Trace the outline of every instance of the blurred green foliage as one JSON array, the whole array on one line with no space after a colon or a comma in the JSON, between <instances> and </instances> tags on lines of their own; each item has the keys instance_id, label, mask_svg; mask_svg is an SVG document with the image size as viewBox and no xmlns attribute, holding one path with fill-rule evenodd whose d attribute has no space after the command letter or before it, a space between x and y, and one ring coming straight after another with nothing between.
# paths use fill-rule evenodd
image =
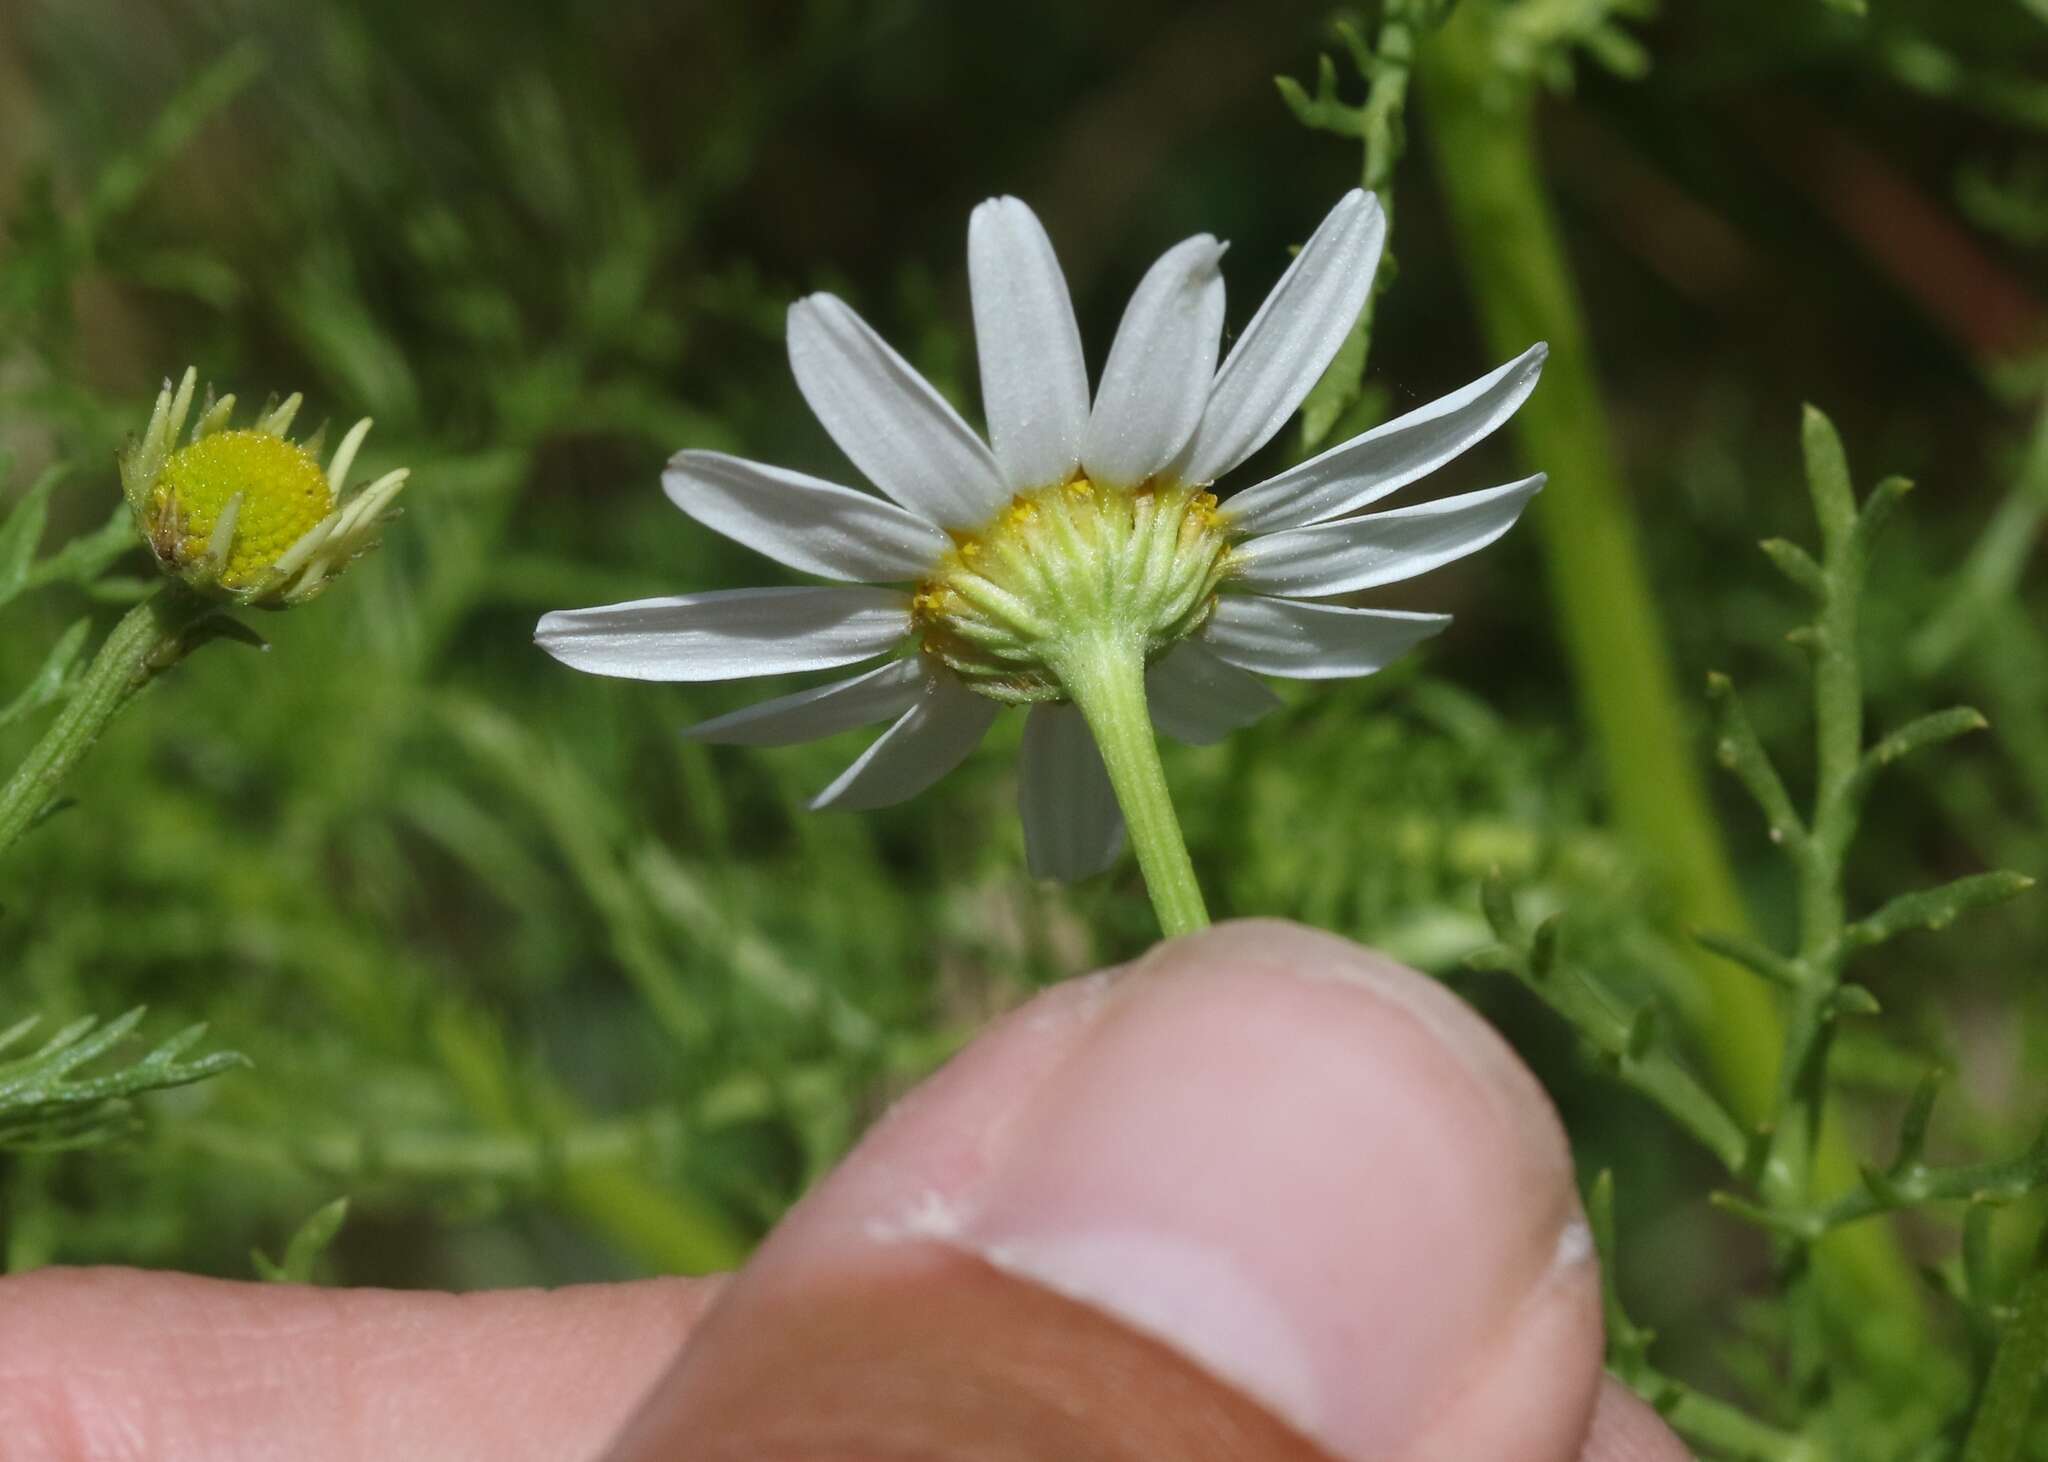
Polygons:
<instances>
[{"instance_id":1,"label":"blurred green foliage","mask_svg":"<svg viewBox=\"0 0 2048 1462\"><path fill-rule=\"evenodd\" d=\"M801 810L859 741L764 753L689 745L675 731L755 692L617 684L563 673L528 644L544 609L762 580L758 561L676 517L655 485L668 452L710 445L840 475L781 362L782 309L809 288L842 291L972 414L961 240L974 201L1014 190L1047 218L1096 353L1148 259L1198 229L1232 238L1233 327L1374 143L1399 210L1361 391L1329 383L1311 437L1424 401L1491 365L1442 192L1399 146L1429 115L1297 88L1285 99L1353 142L1306 133L1272 86L1331 47L1326 4L1045 3L1019 28L994 7L786 0L744 6L392 0L311 9L271 0L29 0L0 14L0 513L0 768L25 754L88 643L141 588L142 554L123 554L112 452L186 362L246 395L305 390L309 421L375 416L365 468L413 467L404 516L337 594L257 624L270 648L210 647L138 699L0 879L0 1026L148 1014L111 1073L196 1021L254 1065L144 1099L93 1153L0 1152L0 1233L8 1266L120 1260L247 1276L252 1248L345 1282L477 1286L729 1265L899 1089L1030 988L1142 948L1153 925L1133 867L1069 891L1024 876L1006 741L907 807L851 818ZM2048 15L2023 0L1689 4L1463 0L1497 13L1501 84L1542 86L1541 153L1681 686L1730 671L1759 740L1795 787L1813 778L1810 695L1786 630L1799 606L1752 550L1759 538L1812 539L1796 437L1800 401L1823 404L1863 462L1919 480L1869 570L1861 673L1872 722L1891 727L1958 700L1984 709L1992 731L1900 764L1866 808L1846 891L1855 908L1992 867L2039 871L2048 815L2048 657L2038 539L2048 506L2047 341ZM1512 1036L1555 1093L1588 1172L1611 1172L1619 1292L1667 1371L1791 1426L1818 1401L1788 1385L1769 1243L1699 1200L1727 1175L1522 987L1457 971L1488 933L1479 886L1498 869L1530 921L1567 909L1570 959L1702 1071L1716 1040L1665 869L1617 834L1529 535L1426 587L1460 622L1419 662L1364 683L1287 691L1287 709L1222 746L1167 752L1189 837L1216 914L1279 914L1340 930L1452 978ZM2009 1158L2048 1116L2048 909L2034 897L1871 951L1857 967L1886 1016L1844 1024L1833 1054L1856 1150L1879 1153L1930 1064L1955 1072L1927 1143L1944 1165ZM1964 1298L1901 1316L1891 1361L1832 1400L1838 1426L1954 1453L1959 1411L2048 1218L2038 1195L1955 1247L1931 1224L1905 1238ZM1731 783L1712 794L1757 932L1787 948L1797 884ZM1359 8L1338 57L1368 62L1391 4ZM1506 479L1504 444L1454 469L1459 487ZM1705 696L1685 697L1706 767ZM1408 0L1422 40L1443 6Z\"/></svg>"}]
</instances>

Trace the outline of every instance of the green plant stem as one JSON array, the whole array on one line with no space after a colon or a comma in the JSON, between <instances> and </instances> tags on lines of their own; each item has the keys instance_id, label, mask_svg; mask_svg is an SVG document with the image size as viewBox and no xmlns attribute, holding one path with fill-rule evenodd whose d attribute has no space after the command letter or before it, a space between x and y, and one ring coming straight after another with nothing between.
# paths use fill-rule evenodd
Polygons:
<instances>
[{"instance_id":1,"label":"green plant stem","mask_svg":"<svg viewBox=\"0 0 2048 1462\"><path fill-rule=\"evenodd\" d=\"M2048 1187L2048 1137L2014 1157L1936 1168L1917 1163L1873 1176L1872 1180L1823 1204L1806 1209L1760 1208L1722 1196L1719 1205L1779 1233L1815 1240L1839 1228L1876 1216L1947 1202L1987 1205L2014 1203Z\"/></svg>"},{"instance_id":2,"label":"green plant stem","mask_svg":"<svg viewBox=\"0 0 2048 1462\"><path fill-rule=\"evenodd\" d=\"M1715 1455L1751 1462L1829 1462L1830 1453L1819 1441L1763 1423L1736 1406L1707 1395L1659 1371L1647 1358L1654 1334L1633 1322L1611 1283L1605 1286L1604 1303L1610 1373L1656 1409L1677 1431L1708 1446ZM1604 1270L1610 1276L1619 1270L1614 1225L1612 1172L1602 1172L1586 1194L1586 1210Z\"/></svg>"},{"instance_id":3,"label":"green plant stem","mask_svg":"<svg viewBox=\"0 0 2048 1462\"><path fill-rule=\"evenodd\" d=\"M1764 1192L1776 1203L1801 1206L1812 1202L1826 1090L1825 1053L1834 1025L1829 1006L1841 984L1847 922L1842 872L1859 817L1864 748L1863 691L1857 647L1866 552L1855 499L1833 430L1810 408L1806 428L1808 461L1823 544L1822 595L1818 616L1804 640L1813 658L1817 777L1808 830L1790 839L1798 874L1799 950L1791 968L1798 983L1785 1033L1773 1145L1763 1177Z\"/></svg>"},{"instance_id":4,"label":"green plant stem","mask_svg":"<svg viewBox=\"0 0 2048 1462\"><path fill-rule=\"evenodd\" d=\"M1613 1071L1658 1106L1677 1125L1713 1154L1731 1174L1744 1168L1751 1146L1751 1134L1674 1054L1665 1041L1638 1042L1638 1017L1621 1008L1594 980L1559 956L1555 917L1532 936L1523 929L1504 881L1497 872L1487 881L1483 898L1487 919L1501 944L1468 957L1468 966L1481 969L1504 967L1561 1017L1607 1062Z\"/></svg>"},{"instance_id":5,"label":"green plant stem","mask_svg":"<svg viewBox=\"0 0 2048 1462\"><path fill-rule=\"evenodd\" d=\"M1816 769L1811 811L1804 824L1781 833L1797 873L1799 946L1787 969L1794 985L1767 1156L1758 1185L1772 1207L1804 1209L1814 1203L1824 1176L1823 1120L1829 1094L1826 1060L1840 1012L1844 967L1853 947L1842 876L1873 768L1864 748L1864 696L1858 645L1861 603L1871 535L1908 486L1901 479L1886 480L1860 510L1840 440L1825 416L1809 406L1802 427L1805 462L1823 549L1810 587L1819 600L1816 619L1792 637L1812 656ZM1796 1385L1818 1379L1823 1311L1813 1274L1814 1243L1822 1230L1784 1235L1778 1255L1792 1303L1791 1360Z\"/></svg>"},{"instance_id":6,"label":"green plant stem","mask_svg":"<svg viewBox=\"0 0 2048 1462\"><path fill-rule=\"evenodd\" d=\"M1610 441L1583 317L1549 207L1536 144L1532 90L1502 77L1492 58L1489 7L1462 4L1420 50L1418 70L1437 170L1462 257L1495 355L1512 355L1540 338L1552 348L1543 384L1514 418L1523 457L1551 474L1533 515L1548 566L1560 630L1601 756L1614 815L1624 834L1657 863L1674 895L1680 920L1693 927L1742 931L1749 925L1695 766L1656 607L1649 591L1633 517ZM1784 1021L1759 978L1702 951L1692 965L1709 1007L1707 1053L1718 1085L1742 1119L1756 1123L1769 1110L1778 1087ZM1918 1303L1916 1284L1891 1235L1862 1228L1842 1255L1864 1288L1908 1308ZM1843 1141L1831 1134L1821 1153L1824 1179L1854 1181L1855 1166Z\"/></svg>"},{"instance_id":7,"label":"green plant stem","mask_svg":"<svg viewBox=\"0 0 2048 1462\"><path fill-rule=\"evenodd\" d=\"M1374 286L1368 293L1354 330L1357 339L1355 381L1362 385L1369 357L1378 300L1390 283L1396 268L1392 244L1395 220L1395 201L1392 185L1395 168L1406 148L1404 118L1417 42L1417 21L1407 0L1398 0L1385 8L1375 44L1365 71L1371 87L1360 117L1363 147L1360 186L1377 197L1384 215L1387 241L1376 269Z\"/></svg>"},{"instance_id":8,"label":"green plant stem","mask_svg":"<svg viewBox=\"0 0 2048 1462\"><path fill-rule=\"evenodd\" d=\"M2002 1331L1989 1376L1983 1389L1961 1462L2014 1462L2021 1454L2043 1377L2048 1374L2048 1261L2036 1267L2021 1286L2015 1299L2014 1312Z\"/></svg>"},{"instance_id":9,"label":"green plant stem","mask_svg":"<svg viewBox=\"0 0 2048 1462\"><path fill-rule=\"evenodd\" d=\"M167 661L175 656L186 631L205 606L181 589L166 585L132 608L112 629L53 724L0 791L0 852L4 852L33 825L53 801L60 786L99 738L109 722Z\"/></svg>"},{"instance_id":10,"label":"green plant stem","mask_svg":"<svg viewBox=\"0 0 2048 1462\"><path fill-rule=\"evenodd\" d=\"M1673 1428L1713 1450L1713 1454L1755 1462L1827 1462L1831 1452L1820 1442L1759 1422L1742 1410L1672 1380L1645 1366L1620 1378L1659 1411Z\"/></svg>"},{"instance_id":11,"label":"green plant stem","mask_svg":"<svg viewBox=\"0 0 2048 1462\"><path fill-rule=\"evenodd\" d=\"M573 1096L542 1077L514 1068L490 1019L474 1009L451 1001L431 1019L432 1036L442 1066L472 1111L484 1122L516 1140L542 1134L541 1155L558 1166L569 1134L586 1134L585 1155L593 1159L559 1171L556 1192L559 1206L660 1272L707 1273L735 1266L745 1254L744 1240L715 1207L690 1190L654 1180L634 1156L595 1140L606 1126L592 1123ZM661 1129L640 1128L648 1136Z\"/></svg>"},{"instance_id":12,"label":"green plant stem","mask_svg":"<svg viewBox=\"0 0 2048 1462\"><path fill-rule=\"evenodd\" d=\"M1397 271L1393 243L1395 220L1394 172L1406 146L1405 114L1419 32L1434 20L1434 0L1387 0L1374 43L1369 48L1349 22L1339 22L1337 28L1369 90L1363 105L1353 108L1338 103L1329 86L1331 67L1326 56L1317 100L1312 101L1297 87L1281 89L1299 120L1329 131L1357 136L1362 145L1360 186L1376 196L1384 215L1387 241L1375 270L1375 279L1349 336L1304 406L1301 416L1301 456L1311 455L1361 405L1378 301Z\"/></svg>"},{"instance_id":13,"label":"green plant stem","mask_svg":"<svg viewBox=\"0 0 2048 1462\"><path fill-rule=\"evenodd\" d=\"M1144 665L1138 649L1120 636L1105 635L1074 647L1057 668L1059 677L1086 720L1100 750L1164 935L1172 937L1207 927L1209 919L1165 779L1145 696Z\"/></svg>"},{"instance_id":14,"label":"green plant stem","mask_svg":"<svg viewBox=\"0 0 2048 1462\"><path fill-rule=\"evenodd\" d=\"M1612 809L1626 836L1660 865L1688 925L1734 929L1747 924L1690 750L1656 606L1649 591L1632 512L1611 445L1583 319L1543 185L1534 132L1534 97L1526 86L1503 79L1492 61L1486 6L1463 5L1423 47L1419 63L1438 175L1494 355L1507 356L1543 339L1551 346L1544 382L1514 419L1523 456L1551 475L1533 515L1546 558L1557 617L1584 709L1600 750ZM1713 1011L1709 1051L1717 1076L1740 1116L1761 1118L1775 1089L1779 1019L1769 996L1754 975L1702 953L1695 966Z\"/></svg>"},{"instance_id":15,"label":"green plant stem","mask_svg":"<svg viewBox=\"0 0 2048 1462\"><path fill-rule=\"evenodd\" d=\"M549 1193L562 1208L654 1272L697 1274L729 1268L745 1257L746 1241L712 1205L647 1176L653 1157L685 1140L673 1112L592 1121L546 1136L513 1131L413 1132L314 1131L281 1136L215 1123L183 1123L171 1131L172 1139L208 1156L289 1173L308 1171L356 1186L372 1186L387 1179L410 1183L501 1183Z\"/></svg>"}]
</instances>

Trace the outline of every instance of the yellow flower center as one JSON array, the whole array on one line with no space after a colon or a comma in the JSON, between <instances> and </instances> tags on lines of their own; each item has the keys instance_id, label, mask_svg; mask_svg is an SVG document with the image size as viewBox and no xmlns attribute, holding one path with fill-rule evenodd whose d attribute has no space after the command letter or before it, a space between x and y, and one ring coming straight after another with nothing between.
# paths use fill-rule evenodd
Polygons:
<instances>
[{"instance_id":1,"label":"yellow flower center","mask_svg":"<svg viewBox=\"0 0 2048 1462\"><path fill-rule=\"evenodd\" d=\"M233 499L240 498L227 559L217 578L220 586L234 591L258 585L287 550L333 510L333 496L324 472L310 453L285 438L253 429L216 432L170 455L151 494L150 516L157 553L168 562L181 566L205 559L222 512Z\"/></svg>"},{"instance_id":2,"label":"yellow flower center","mask_svg":"<svg viewBox=\"0 0 2048 1462\"><path fill-rule=\"evenodd\" d=\"M1135 491L1108 489L1078 477L1065 484L1021 495L980 532L955 536L955 547L913 594L913 625L923 649L946 663L983 695L1014 702L1063 699L1059 670L1078 643L1108 637L1126 642L1149 661L1205 622L1226 566L1227 537L1213 494L1175 484L1149 484Z\"/></svg>"}]
</instances>

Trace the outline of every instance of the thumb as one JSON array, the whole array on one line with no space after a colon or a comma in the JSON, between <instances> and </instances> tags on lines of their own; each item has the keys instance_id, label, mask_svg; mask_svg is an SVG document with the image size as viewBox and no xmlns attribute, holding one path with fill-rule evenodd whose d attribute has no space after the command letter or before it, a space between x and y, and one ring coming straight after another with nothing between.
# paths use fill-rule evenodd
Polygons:
<instances>
[{"instance_id":1,"label":"thumb","mask_svg":"<svg viewBox=\"0 0 2048 1462\"><path fill-rule=\"evenodd\" d=\"M1539 1087L1489 1027L1433 982L1345 942L1280 923L1244 923L1165 945L1132 966L1055 989L1011 1016L908 1099L784 1225L725 1292L611 1454L613 1461L971 1457L993 1459L1336 1458L1378 1462L1567 1462L1580 1457L1599 1383L1598 1280L1561 1130Z\"/></svg>"}]
</instances>

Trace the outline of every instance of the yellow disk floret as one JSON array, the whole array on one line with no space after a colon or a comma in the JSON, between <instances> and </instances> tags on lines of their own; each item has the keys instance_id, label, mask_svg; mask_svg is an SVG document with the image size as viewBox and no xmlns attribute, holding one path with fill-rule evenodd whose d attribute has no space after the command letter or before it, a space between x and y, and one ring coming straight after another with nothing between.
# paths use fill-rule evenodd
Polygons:
<instances>
[{"instance_id":1,"label":"yellow disk floret","mask_svg":"<svg viewBox=\"0 0 2048 1462\"><path fill-rule=\"evenodd\" d=\"M151 538L160 557L173 564L195 563L208 555L223 512L239 498L225 563L216 582L231 592L255 587L268 575L281 557L334 509L334 498L325 473L310 452L283 437L259 430L226 430L209 434L169 455L150 497Z\"/></svg>"}]
</instances>

